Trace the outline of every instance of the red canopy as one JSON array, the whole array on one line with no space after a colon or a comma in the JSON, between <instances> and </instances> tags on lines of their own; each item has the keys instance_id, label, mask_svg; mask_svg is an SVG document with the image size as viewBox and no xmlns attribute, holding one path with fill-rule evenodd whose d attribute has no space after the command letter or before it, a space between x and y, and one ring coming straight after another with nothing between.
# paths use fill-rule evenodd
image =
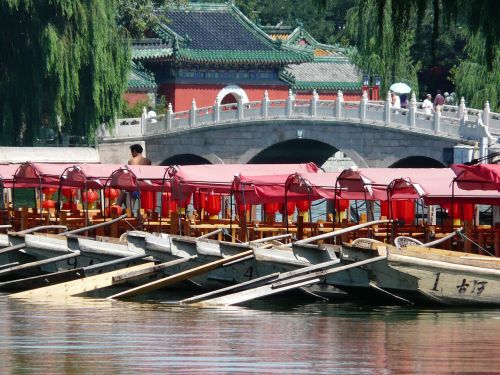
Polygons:
<instances>
[{"instance_id":1,"label":"red canopy","mask_svg":"<svg viewBox=\"0 0 500 375\"><path fill-rule=\"evenodd\" d=\"M12 182L14 175L18 168L19 168L20 164L0 164L0 179L3 185L3 186L7 188L12 187Z\"/></svg>"},{"instance_id":2,"label":"red canopy","mask_svg":"<svg viewBox=\"0 0 500 375\"><path fill-rule=\"evenodd\" d=\"M58 188L59 184L59 180L60 176L65 169L72 166L71 164L41 163L35 163L27 162L20 165L13 176L13 186L21 188L50 187Z\"/></svg>"},{"instance_id":3,"label":"red canopy","mask_svg":"<svg viewBox=\"0 0 500 375\"><path fill-rule=\"evenodd\" d=\"M455 164L450 167L456 173L456 181L461 189L468 190L500 190L500 165L496 164L481 164L473 165Z\"/></svg>"},{"instance_id":4,"label":"red canopy","mask_svg":"<svg viewBox=\"0 0 500 375\"><path fill-rule=\"evenodd\" d=\"M197 189L218 194L230 194L234 178L239 175L250 176L289 175L296 172L315 172L320 169L313 163L305 164L227 164L205 165L179 166L171 167L169 171L172 181L172 192L176 200L184 201Z\"/></svg>"},{"instance_id":5,"label":"red canopy","mask_svg":"<svg viewBox=\"0 0 500 375\"><path fill-rule=\"evenodd\" d=\"M305 200L316 200L321 198L322 196L312 189L300 189L301 185L297 181L297 189L287 191L287 187L292 183L291 180L299 180L298 176L307 176L310 180L315 174L322 175L326 173L308 173L304 172L302 173L276 175L256 176L246 176L240 175L235 177L233 183L233 191L238 203L253 204L270 203L274 202L281 203L285 203L285 194L288 201ZM330 183L332 177L330 176Z\"/></svg>"},{"instance_id":6,"label":"red canopy","mask_svg":"<svg viewBox=\"0 0 500 375\"><path fill-rule=\"evenodd\" d=\"M113 164L83 164L79 165L74 165L65 169L61 176L61 186L65 186L83 189L102 189L112 172L119 168L119 165Z\"/></svg>"},{"instance_id":7,"label":"red canopy","mask_svg":"<svg viewBox=\"0 0 500 375\"><path fill-rule=\"evenodd\" d=\"M167 179L165 186L161 186L165 175L168 180L168 176L165 173L168 167L164 166L132 165L127 165L116 169L118 170L113 171L108 182L108 187L117 188L129 191L141 190L142 191L156 191L169 190L169 183Z\"/></svg>"},{"instance_id":8,"label":"red canopy","mask_svg":"<svg viewBox=\"0 0 500 375\"><path fill-rule=\"evenodd\" d=\"M387 186L395 179L408 177L414 175L418 169L414 168L352 168L344 170L338 177L337 185L340 190L340 198L344 199L359 200L387 200Z\"/></svg>"},{"instance_id":9,"label":"red canopy","mask_svg":"<svg viewBox=\"0 0 500 375\"><path fill-rule=\"evenodd\" d=\"M301 195L303 199L310 195L312 200L322 198L330 199L331 200L335 199L335 184L340 172L318 173L306 173L302 172L289 176L287 188L290 192Z\"/></svg>"},{"instance_id":10,"label":"red canopy","mask_svg":"<svg viewBox=\"0 0 500 375\"><path fill-rule=\"evenodd\" d=\"M500 194L495 190L466 190L452 183L456 175L452 169L447 168L437 169L429 169L414 169L411 175L405 178L398 179L393 182L390 189L391 199L416 199L422 197L426 204L437 204L441 205L450 203L452 201L459 203L490 204L500 204Z\"/></svg>"}]
</instances>

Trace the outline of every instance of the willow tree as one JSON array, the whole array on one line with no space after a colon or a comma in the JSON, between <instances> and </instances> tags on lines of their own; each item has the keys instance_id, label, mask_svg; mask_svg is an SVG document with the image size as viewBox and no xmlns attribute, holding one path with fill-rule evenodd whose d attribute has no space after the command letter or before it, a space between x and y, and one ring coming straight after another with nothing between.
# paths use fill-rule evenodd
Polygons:
<instances>
[{"instance_id":1,"label":"willow tree","mask_svg":"<svg viewBox=\"0 0 500 375\"><path fill-rule=\"evenodd\" d=\"M500 37L499 9L497 0L414 0L410 1L388 0L359 0L349 27L356 30L353 40L358 47L358 59L366 64L376 56L379 60L379 65L383 67L390 66L406 54L407 41L405 39L407 35L417 33L417 37L421 37L420 30L424 22L432 24L432 30L425 41L430 45L429 54L432 67L442 63L439 48L440 37L454 27L458 26L466 30L466 34L470 36L464 58L457 56L457 66L454 70L453 81L460 93L475 96L474 103L481 108L478 95L485 95L482 100L498 101L498 88L493 87L492 82L499 82L495 79L500 74L497 60ZM365 39L376 40L373 51L366 47ZM474 41L477 37L480 42Z\"/></svg>"},{"instance_id":2,"label":"willow tree","mask_svg":"<svg viewBox=\"0 0 500 375\"><path fill-rule=\"evenodd\" d=\"M481 34L477 33L470 36L465 49L467 56L452 72L451 77L456 86L458 96L467 98L467 105L474 108L483 108L484 101L488 99L492 111L500 112L500 46L492 47L487 45L486 39ZM489 61L486 57L489 54L493 55Z\"/></svg>"},{"instance_id":3,"label":"willow tree","mask_svg":"<svg viewBox=\"0 0 500 375\"><path fill-rule=\"evenodd\" d=\"M129 64L129 48L116 25L117 9L117 0L59 0L43 1L21 0L2 0L0 4L0 46L1 50L0 69L0 105L1 145L30 145L39 137L41 127L61 127L61 131L75 135L92 136L96 128L102 123L110 122L118 111L125 86Z\"/></svg>"},{"instance_id":4,"label":"willow tree","mask_svg":"<svg viewBox=\"0 0 500 375\"><path fill-rule=\"evenodd\" d=\"M402 81L409 84L418 93L417 72L419 65L414 62L410 53L410 49L414 42L415 32L409 27L410 17L403 18L405 32L398 32L394 29L392 20L396 17L394 12L398 9L392 7L392 3L399 0L387 0L386 6L380 10L375 1L360 1L357 6L348 11L347 24L348 35L355 41L356 49L350 59L363 71L372 75L380 75L382 79L382 92L387 92L391 83Z\"/></svg>"}]
</instances>

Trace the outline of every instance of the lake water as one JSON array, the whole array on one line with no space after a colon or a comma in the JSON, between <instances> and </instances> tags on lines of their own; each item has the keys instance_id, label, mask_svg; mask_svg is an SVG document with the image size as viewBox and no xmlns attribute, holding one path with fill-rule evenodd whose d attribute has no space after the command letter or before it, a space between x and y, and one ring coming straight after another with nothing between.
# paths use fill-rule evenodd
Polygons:
<instances>
[{"instance_id":1,"label":"lake water","mask_svg":"<svg viewBox=\"0 0 500 375\"><path fill-rule=\"evenodd\" d=\"M174 306L168 303L150 302L131 302L76 298L40 301L19 300L0 294L0 374L167 374L172 373L193 374L240 373L283 374L452 374L500 373L500 309L435 309L404 307L379 307L361 306L348 303L315 302L301 303L299 297L255 302L246 307L207 309Z\"/></svg>"}]
</instances>

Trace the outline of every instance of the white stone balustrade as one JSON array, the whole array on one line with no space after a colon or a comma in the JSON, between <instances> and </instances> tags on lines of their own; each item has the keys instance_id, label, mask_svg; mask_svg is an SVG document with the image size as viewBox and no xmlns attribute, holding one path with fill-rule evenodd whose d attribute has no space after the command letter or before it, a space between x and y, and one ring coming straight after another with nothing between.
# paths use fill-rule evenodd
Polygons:
<instances>
[{"instance_id":1,"label":"white stone balustrade","mask_svg":"<svg viewBox=\"0 0 500 375\"><path fill-rule=\"evenodd\" d=\"M321 100L316 92L308 99L297 99L291 91L285 100L270 100L266 90L262 101L246 102L240 100L236 103L222 105L216 100L212 107L197 108L195 100L189 110L173 113L170 103L164 115L149 119L144 112L141 118L117 119L115 128L100 135L101 138L110 139L117 138L136 138L142 136L150 136L186 130L204 126L214 126L225 123L230 123L297 119L315 121L335 121L363 123L369 126L389 127L438 136L451 137L457 139L480 140L487 136L496 140L500 135L500 114L490 111L490 106L487 101L483 110L466 108L463 97L458 106L445 105L428 115L421 108L421 104L412 94L409 109L395 109L391 107L390 96L384 101L370 101L365 92L359 102L344 101L343 92L339 92L336 100Z\"/></svg>"}]
</instances>

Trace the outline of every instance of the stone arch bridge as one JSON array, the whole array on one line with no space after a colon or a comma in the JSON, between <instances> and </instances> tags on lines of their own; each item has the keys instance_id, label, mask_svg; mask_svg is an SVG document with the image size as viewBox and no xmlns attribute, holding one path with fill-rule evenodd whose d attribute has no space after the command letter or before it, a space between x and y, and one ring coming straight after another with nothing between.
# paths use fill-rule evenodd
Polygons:
<instances>
[{"instance_id":1,"label":"stone arch bridge","mask_svg":"<svg viewBox=\"0 0 500 375\"><path fill-rule=\"evenodd\" d=\"M489 111L489 104L482 110L466 109L463 98L459 106L444 106L429 115L421 111L421 104L413 98L408 109L392 109L389 101L368 101L365 96L360 102L344 102L341 92L336 101L321 101L316 94L309 100L295 100L291 92L287 100L269 100L265 95L262 101L221 105L216 102L214 107L196 108L194 101L189 111L173 113L170 108L165 115L154 118L120 119L112 131L101 129L99 135L99 151L102 162L124 163L129 157L128 146L133 143L142 143L148 156L154 164L247 163L301 162L313 161L321 165L339 150L355 164L361 167L434 167L446 165L452 162L463 162L476 150L474 157L485 156L495 145L500 134L500 115Z\"/></svg>"}]
</instances>

